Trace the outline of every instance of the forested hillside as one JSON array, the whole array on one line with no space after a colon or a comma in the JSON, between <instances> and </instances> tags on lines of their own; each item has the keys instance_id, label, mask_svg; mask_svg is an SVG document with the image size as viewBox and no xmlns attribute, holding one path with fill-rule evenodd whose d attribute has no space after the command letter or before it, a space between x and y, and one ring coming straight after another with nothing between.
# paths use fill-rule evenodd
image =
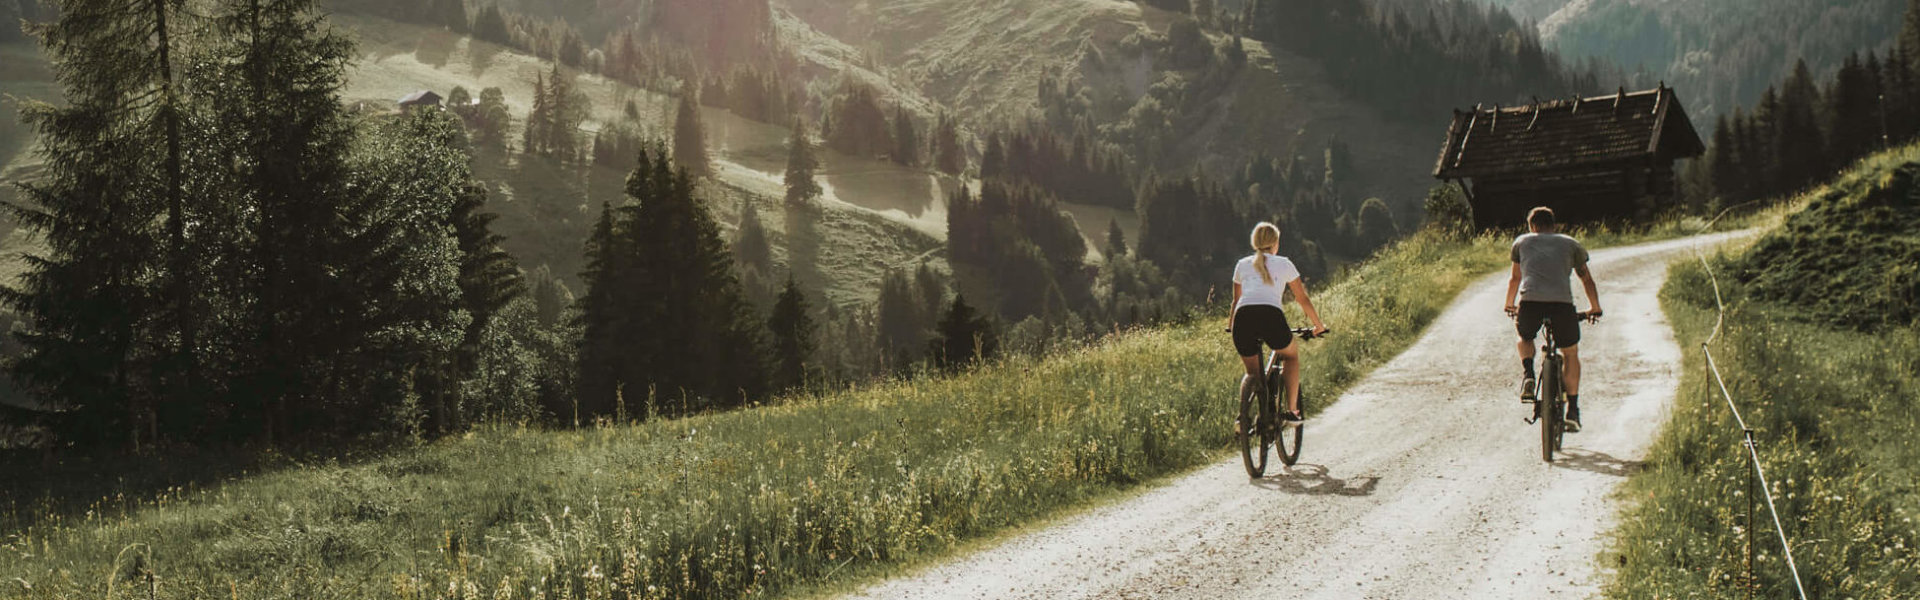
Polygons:
<instances>
[{"instance_id":1,"label":"forested hillside","mask_svg":"<svg viewBox=\"0 0 1920 600\"><path fill-rule=\"evenodd\" d=\"M41 256L9 303L26 341L14 377L50 407L108 411L55 429L103 448L183 440L331 442L351 429L396 439L452 434L481 421L520 418L572 425L615 414L673 415L739 406L781 391L954 369L1001 352L1036 353L1182 315L1218 288L1218 270L1242 252L1249 223L1274 220L1288 232L1283 249L1314 283L1420 225L1433 137L1423 124L1452 107L1598 88L1603 68L1565 66L1506 13L1453 0L1422 7L1343 0L1312 5L1107 2L872 2L841 11L821 2L650 0L608 3L333 0L325 12L286 0L272 8L317 40L276 60L317 56L327 70L286 127L267 127L259 114L215 101L207 82L264 85L260 67L209 39L253 26L238 16L177 22L186 36L139 60L182 72L128 80L135 89L189 89L191 103L156 108L111 95L182 129L141 134L182 149L146 157L172 179L125 201L159 229L130 228L158 250L144 262L108 252L68 198L96 171L60 150L88 137L38 120L39 145L8 171L35 196L17 204L30 232L11 247ZM47 100L85 98L88 81L75 70L112 53L103 48L45 45L46 56L4 74L7 85ZM131 325L50 299L76 294L52 265L86 271L96 253L140 279L111 275ZM432 207L395 216L446 223L457 235L408 247L428 254L404 261L387 236L427 235L410 225L391 232L358 222L300 228L413 198ZM253 129L312 169L233 175L213 171L208 152L268 153L259 145L195 142ZM413 311L355 323L313 307L314 301L401 303ZM411 269L324 292L335 259ZM393 101L420 89L445 97L432 125L399 125L428 118ZM283 424L329 406L359 416L296 435ZM80 384L54 376L71 348L84 348L96 378ZM244 234L227 246L199 240L198 218ZM333 335L307 345L265 314ZM399 187L407 160L432 161L419 186ZM330 375L296 379L255 357L315 368ZM373 347L435 367L401 372ZM108 440L109 433L143 427L131 440ZM783 348L773 362L754 348Z\"/></svg>"},{"instance_id":2,"label":"forested hillside","mask_svg":"<svg viewBox=\"0 0 1920 600\"><path fill-rule=\"evenodd\" d=\"M1757 101L1768 86L1789 76L1796 60L1805 60L1816 76L1827 77L1852 53L1873 51L1884 57L1891 48L1907 3L1899 0L1491 0L1530 22L1537 23L1545 46L1573 59L1599 56L1638 74L1641 87L1663 80L1680 91L1688 109L1702 126L1717 116Z\"/></svg>"}]
</instances>

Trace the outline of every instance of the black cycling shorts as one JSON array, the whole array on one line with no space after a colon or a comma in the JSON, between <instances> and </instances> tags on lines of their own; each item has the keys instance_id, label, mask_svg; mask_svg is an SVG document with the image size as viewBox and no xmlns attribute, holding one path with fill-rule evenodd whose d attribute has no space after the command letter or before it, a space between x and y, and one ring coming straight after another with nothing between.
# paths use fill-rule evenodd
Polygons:
<instances>
[{"instance_id":1,"label":"black cycling shorts","mask_svg":"<svg viewBox=\"0 0 1920 600\"><path fill-rule=\"evenodd\" d=\"M1293 335L1285 314L1279 307L1263 304L1241 306L1236 310L1233 324L1232 337L1235 348L1240 357L1260 356L1263 343L1276 350L1284 349L1290 345Z\"/></svg>"},{"instance_id":2,"label":"black cycling shorts","mask_svg":"<svg viewBox=\"0 0 1920 600\"><path fill-rule=\"evenodd\" d=\"M1519 303L1516 324L1519 337L1529 342L1534 341L1543 324L1543 320L1550 320L1555 346L1563 349L1577 345L1581 338L1580 319L1573 303L1523 301Z\"/></svg>"}]
</instances>

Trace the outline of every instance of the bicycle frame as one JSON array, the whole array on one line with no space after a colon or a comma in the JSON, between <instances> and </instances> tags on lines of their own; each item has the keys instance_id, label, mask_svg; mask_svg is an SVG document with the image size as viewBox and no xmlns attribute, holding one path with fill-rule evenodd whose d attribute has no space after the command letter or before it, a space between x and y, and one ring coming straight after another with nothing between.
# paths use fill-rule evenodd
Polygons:
<instances>
[{"instance_id":1,"label":"bicycle frame","mask_svg":"<svg viewBox=\"0 0 1920 600\"><path fill-rule=\"evenodd\" d=\"M1564 357L1557 346L1553 334L1553 319L1543 318L1541 326L1543 337L1540 356L1541 360L1540 376L1535 398L1533 416L1525 420L1529 425L1538 424L1542 427L1542 459L1547 462L1553 462L1553 452L1560 449L1564 432L1564 402L1562 398L1566 392L1565 385ZM1576 313L1576 320L1596 323L1598 316L1591 313Z\"/></svg>"}]
</instances>

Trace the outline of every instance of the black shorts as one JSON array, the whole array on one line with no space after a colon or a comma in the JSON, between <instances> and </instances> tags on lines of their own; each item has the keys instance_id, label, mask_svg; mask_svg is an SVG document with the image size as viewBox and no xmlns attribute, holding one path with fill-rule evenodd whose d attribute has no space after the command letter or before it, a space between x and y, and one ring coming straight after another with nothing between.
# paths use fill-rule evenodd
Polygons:
<instances>
[{"instance_id":1,"label":"black shorts","mask_svg":"<svg viewBox=\"0 0 1920 600\"><path fill-rule=\"evenodd\" d=\"M1285 314L1279 307L1262 304L1242 306L1236 310L1233 324L1232 339L1239 356L1244 357L1260 356L1262 343L1276 350L1284 349L1290 345L1293 335Z\"/></svg>"},{"instance_id":2,"label":"black shorts","mask_svg":"<svg viewBox=\"0 0 1920 600\"><path fill-rule=\"evenodd\" d=\"M1573 303L1523 301L1519 303L1516 321L1517 330L1521 339L1531 342L1535 340L1544 320L1550 320L1555 346L1564 349L1578 344L1581 338L1580 319Z\"/></svg>"}]
</instances>

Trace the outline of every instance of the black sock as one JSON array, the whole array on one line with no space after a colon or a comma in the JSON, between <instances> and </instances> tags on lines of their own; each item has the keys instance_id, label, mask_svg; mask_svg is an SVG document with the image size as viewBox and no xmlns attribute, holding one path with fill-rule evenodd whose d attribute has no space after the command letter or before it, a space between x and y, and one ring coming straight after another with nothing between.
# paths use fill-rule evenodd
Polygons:
<instances>
[{"instance_id":1,"label":"black sock","mask_svg":"<svg viewBox=\"0 0 1920 600\"><path fill-rule=\"evenodd\" d=\"M1579 394L1567 394L1568 403L1570 406L1577 404L1579 398Z\"/></svg>"},{"instance_id":2,"label":"black sock","mask_svg":"<svg viewBox=\"0 0 1920 600\"><path fill-rule=\"evenodd\" d=\"M1534 358L1526 358L1522 360L1523 370L1525 377L1530 378L1535 377Z\"/></svg>"}]
</instances>

